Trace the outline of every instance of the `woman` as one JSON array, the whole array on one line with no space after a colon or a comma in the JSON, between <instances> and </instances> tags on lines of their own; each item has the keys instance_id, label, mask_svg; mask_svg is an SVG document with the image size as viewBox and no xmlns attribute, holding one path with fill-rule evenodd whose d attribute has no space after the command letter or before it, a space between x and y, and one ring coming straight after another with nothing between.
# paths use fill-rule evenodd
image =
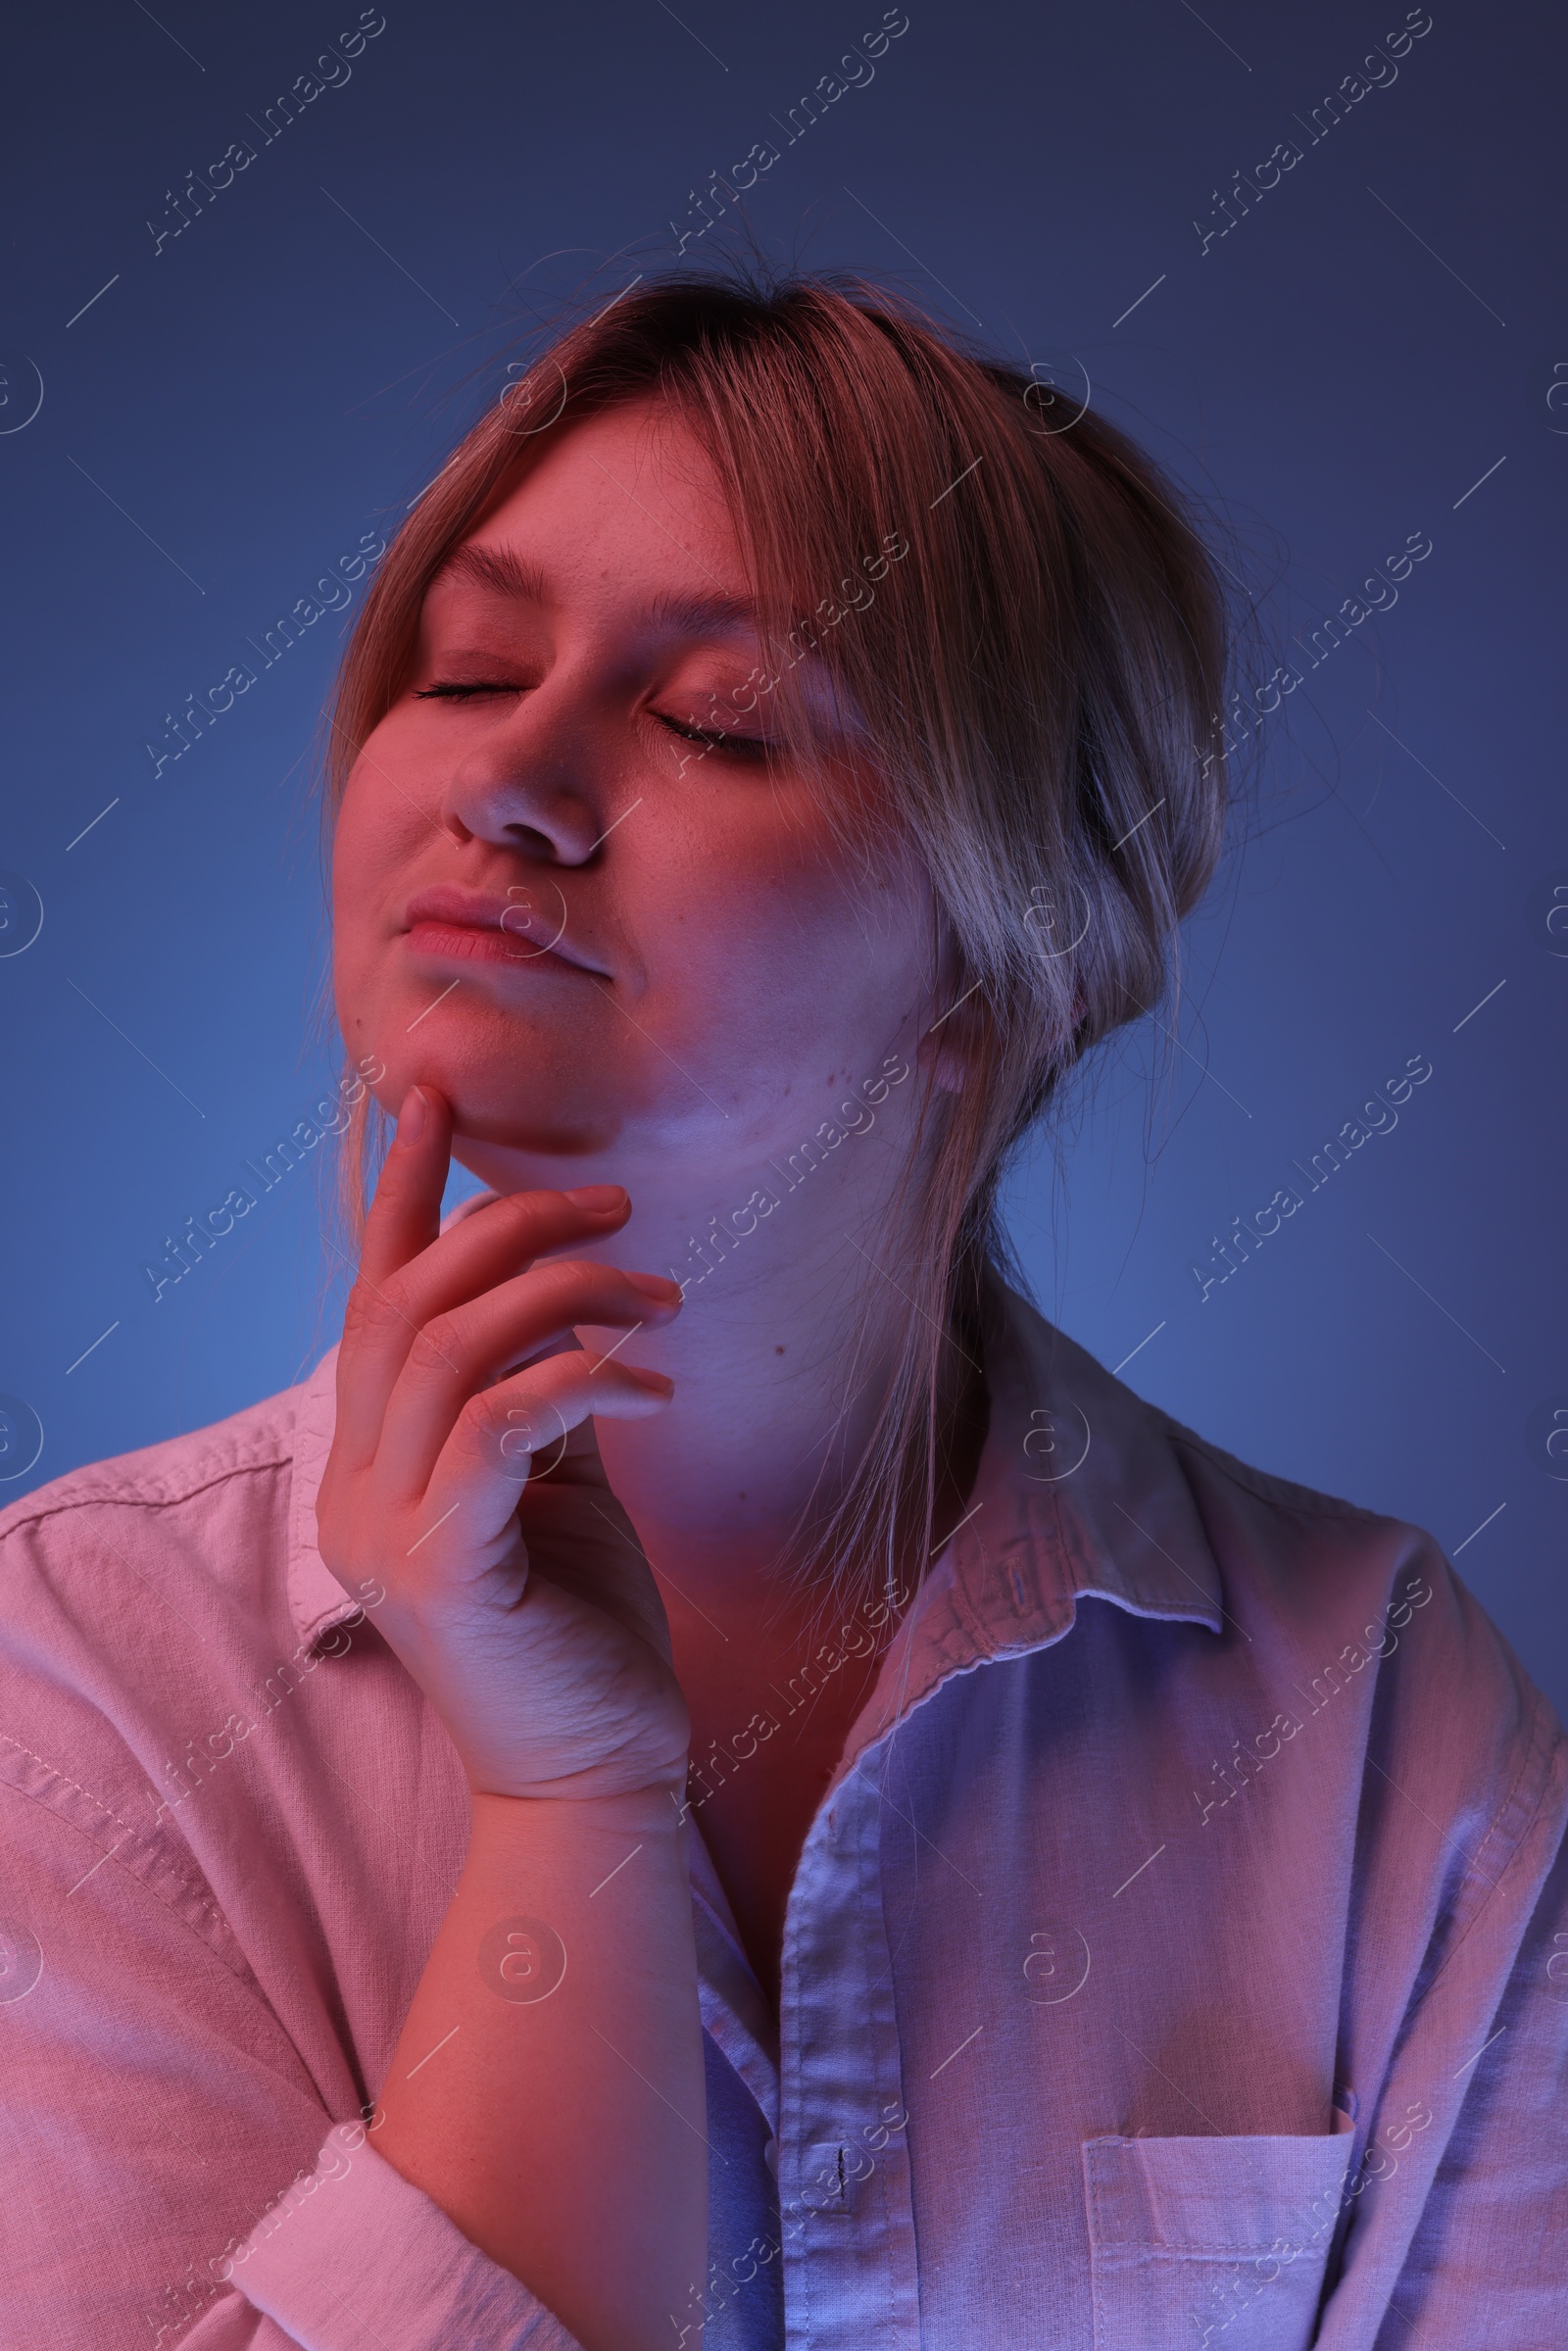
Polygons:
<instances>
[{"instance_id":1,"label":"woman","mask_svg":"<svg viewBox=\"0 0 1568 2351\"><path fill-rule=\"evenodd\" d=\"M7 2280L27 2344L677 2346L1082 2345L1530 2344L1554 2339L1546 2209L1563 2191L1560 1842L1568 1760L1552 1717L1425 1535L1245 1468L1142 1402L1005 1287L992 1220L1000 1166L1078 1055L1151 1004L1222 837L1225 634L1213 570L1171 487L1119 434L869 291L810 280L646 286L560 342L470 432L395 539L350 646L333 719L335 988L345 1047L397 1127L369 1210L342 1343L301 1387L218 1426L46 1486L7 1513ZM451 1153L488 1189L437 1229Z\"/></svg>"}]
</instances>

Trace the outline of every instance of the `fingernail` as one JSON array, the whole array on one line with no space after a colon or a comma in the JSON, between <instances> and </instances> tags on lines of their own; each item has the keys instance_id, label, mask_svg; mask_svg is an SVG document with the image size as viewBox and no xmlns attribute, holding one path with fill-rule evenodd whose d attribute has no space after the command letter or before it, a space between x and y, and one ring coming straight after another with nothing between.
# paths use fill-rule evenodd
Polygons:
<instances>
[{"instance_id":1,"label":"fingernail","mask_svg":"<svg viewBox=\"0 0 1568 2351\"><path fill-rule=\"evenodd\" d=\"M634 1381L650 1393L662 1396L672 1396L674 1393L674 1382L663 1375L643 1367L626 1366L627 1372Z\"/></svg>"},{"instance_id":2,"label":"fingernail","mask_svg":"<svg viewBox=\"0 0 1568 2351\"><path fill-rule=\"evenodd\" d=\"M633 1288L651 1300L661 1303L673 1302L684 1295L680 1283L655 1275L629 1271L624 1277Z\"/></svg>"},{"instance_id":3,"label":"fingernail","mask_svg":"<svg viewBox=\"0 0 1568 2351\"><path fill-rule=\"evenodd\" d=\"M597 1214L607 1214L617 1211L627 1204L628 1197L623 1187L616 1185L593 1185L566 1191L564 1197L575 1205Z\"/></svg>"},{"instance_id":4,"label":"fingernail","mask_svg":"<svg viewBox=\"0 0 1568 2351\"><path fill-rule=\"evenodd\" d=\"M426 1128L428 1117L428 1104L422 1090L416 1085L406 1096L397 1122L396 1139L400 1144L411 1146L418 1142Z\"/></svg>"}]
</instances>

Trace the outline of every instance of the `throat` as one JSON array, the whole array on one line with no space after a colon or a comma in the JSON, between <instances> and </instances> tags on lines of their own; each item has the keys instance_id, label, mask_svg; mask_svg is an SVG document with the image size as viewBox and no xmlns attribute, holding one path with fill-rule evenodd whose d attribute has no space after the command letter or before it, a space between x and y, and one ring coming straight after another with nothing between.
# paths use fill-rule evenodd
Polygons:
<instances>
[{"instance_id":1,"label":"throat","mask_svg":"<svg viewBox=\"0 0 1568 2351\"><path fill-rule=\"evenodd\" d=\"M907 1547L907 1564L892 1592L861 1585L837 1599L826 1583L788 1580L736 1530L705 1557L690 1543L650 1541L647 1546L668 1616L675 1668L692 1720L689 1801L757 1979L777 2018L785 1916L806 1837L843 1761L847 1740L872 1693L881 1665L932 1560L974 1507L971 1496L989 1420L989 1396L967 1350L956 1349L949 1361L970 1367L975 1376L952 1377L945 1396L932 1526ZM673 1579L661 1569L664 1557L675 1563Z\"/></svg>"},{"instance_id":2,"label":"throat","mask_svg":"<svg viewBox=\"0 0 1568 2351\"><path fill-rule=\"evenodd\" d=\"M691 1809L732 1911L739 1938L776 2024L779 2008L783 1933L788 1900L808 1834L839 1768L849 1732L870 1693L880 1660L880 1649L832 1665L841 1644L821 1642L812 1668L778 1683L756 1673L728 1677L725 1710L694 1705L692 1762L688 1789Z\"/></svg>"}]
</instances>

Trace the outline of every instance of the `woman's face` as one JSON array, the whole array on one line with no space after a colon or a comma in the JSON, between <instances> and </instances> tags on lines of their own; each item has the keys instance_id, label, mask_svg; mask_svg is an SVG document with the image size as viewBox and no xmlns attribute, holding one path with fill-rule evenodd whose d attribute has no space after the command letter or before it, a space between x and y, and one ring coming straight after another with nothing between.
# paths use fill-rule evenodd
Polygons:
<instances>
[{"instance_id":1,"label":"woman's face","mask_svg":"<svg viewBox=\"0 0 1568 2351\"><path fill-rule=\"evenodd\" d=\"M773 702L746 683L760 656L736 539L707 459L685 426L648 404L609 411L555 439L429 588L412 675L355 762L338 821L334 852L335 988L348 1050L385 1060L377 1098L394 1111L412 1082L430 1082L454 1103L460 1154L483 1176L520 1180L511 1154L602 1165L540 1168L536 1181L623 1180L673 1155L704 1177L790 1151L896 1051L910 1058L930 1011L930 892L910 865L892 858L876 877L844 855L808 776L767 747Z\"/></svg>"}]
</instances>

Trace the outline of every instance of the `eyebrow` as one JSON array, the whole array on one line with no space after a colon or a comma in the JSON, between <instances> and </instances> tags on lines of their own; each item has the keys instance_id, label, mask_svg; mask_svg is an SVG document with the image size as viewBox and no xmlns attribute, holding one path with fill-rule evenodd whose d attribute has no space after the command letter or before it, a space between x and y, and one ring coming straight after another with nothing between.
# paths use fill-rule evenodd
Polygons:
<instances>
[{"instance_id":1,"label":"eyebrow","mask_svg":"<svg viewBox=\"0 0 1568 2351\"><path fill-rule=\"evenodd\" d=\"M460 579L496 593L550 608L557 602L547 576L541 568L505 546L491 548L466 542L454 551L435 577ZM697 637L756 628L758 616L754 606L747 598L723 594L698 596L671 593L657 595L647 610L652 626Z\"/></svg>"},{"instance_id":2,"label":"eyebrow","mask_svg":"<svg viewBox=\"0 0 1568 2351\"><path fill-rule=\"evenodd\" d=\"M512 597L544 605L554 603L545 574L538 566L526 562L508 547L489 548L468 543L459 546L438 569L436 579L456 578Z\"/></svg>"},{"instance_id":3,"label":"eyebrow","mask_svg":"<svg viewBox=\"0 0 1568 2351\"><path fill-rule=\"evenodd\" d=\"M676 629L692 635L705 635L715 631L732 632L743 628L756 629L758 617L755 606L746 598L726 595L696 596L661 595L655 598L648 612L654 625Z\"/></svg>"}]
</instances>

